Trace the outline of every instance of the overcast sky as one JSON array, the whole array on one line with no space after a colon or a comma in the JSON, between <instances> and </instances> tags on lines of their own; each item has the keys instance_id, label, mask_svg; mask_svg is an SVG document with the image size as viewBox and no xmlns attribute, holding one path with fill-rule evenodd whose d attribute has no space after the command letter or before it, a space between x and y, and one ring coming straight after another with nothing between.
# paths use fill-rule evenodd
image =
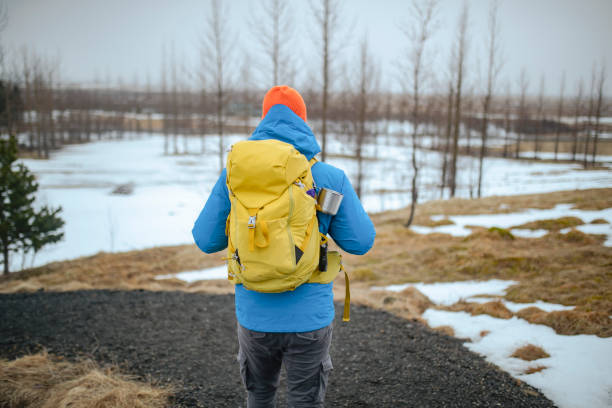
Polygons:
<instances>
[{"instance_id":1,"label":"overcast sky","mask_svg":"<svg viewBox=\"0 0 612 408\"><path fill-rule=\"evenodd\" d=\"M195 67L198 60L198 40L204 32L209 3L205 0L6 0L10 23L0 35L2 44L10 50L25 46L42 55L59 55L61 62L61 74L64 81L89 83L110 77L115 84L120 76L123 82L144 84L148 75L154 83L159 80L163 44L169 49L173 43L178 58L184 59L186 65ZM499 90L507 80L516 87L521 69L525 67L530 79L530 92L535 95L539 90L540 78L544 74L547 94L558 95L561 72L566 71L568 92L574 92L577 82L581 77L589 84L593 62L607 61L607 95L612 91L612 0L501 0L499 12L504 61ZM355 61L359 40L367 33L372 52L381 66L383 84L387 87L396 86L398 79L396 63L406 43L397 25L409 18L408 0L344 0L341 29L347 44L341 55L344 66L350 66ZM307 79L307 72L316 70L318 62L313 44L316 33L307 1L288 0L294 10L295 33L292 42L299 74L293 86L301 87ZM237 74L246 54L255 62L262 54L248 24L249 16L257 13L258 0L225 0L229 10L228 22L236 37L232 66ZM484 67L484 48L489 0L469 0L470 12L468 63L468 87L479 89L479 67ZM458 0L441 0L438 17L439 25L432 47L435 54L434 70L440 82L445 78L452 43L462 2ZM261 77L256 79L263 89L268 87L267 79Z\"/></svg>"}]
</instances>

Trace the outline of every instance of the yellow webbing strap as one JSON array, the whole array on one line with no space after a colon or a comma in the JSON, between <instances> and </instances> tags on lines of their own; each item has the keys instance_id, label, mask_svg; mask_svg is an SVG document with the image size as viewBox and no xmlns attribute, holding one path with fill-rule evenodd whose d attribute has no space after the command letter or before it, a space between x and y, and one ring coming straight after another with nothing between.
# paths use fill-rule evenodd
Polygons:
<instances>
[{"instance_id":1,"label":"yellow webbing strap","mask_svg":"<svg viewBox=\"0 0 612 408\"><path fill-rule=\"evenodd\" d=\"M230 215L229 214L226 220L225 231L225 235L228 236L229 230L230 219Z\"/></svg>"},{"instance_id":2,"label":"yellow webbing strap","mask_svg":"<svg viewBox=\"0 0 612 408\"><path fill-rule=\"evenodd\" d=\"M299 248L303 253L305 250L305 248L309 241L313 228L315 221L317 220L316 213L315 214L311 219L307 227L307 229L303 242Z\"/></svg>"},{"instance_id":3,"label":"yellow webbing strap","mask_svg":"<svg viewBox=\"0 0 612 408\"><path fill-rule=\"evenodd\" d=\"M340 265L340 269L344 272L345 278L345 298L343 316L343 321L346 322L350 321L350 293L349 280L348 275L341 263Z\"/></svg>"},{"instance_id":4,"label":"yellow webbing strap","mask_svg":"<svg viewBox=\"0 0 612 408\"><path fill-rule=\"evenodd\" d=\"M263 220L259 222L260 227L261 225L262 234L264 237L265 243L263 244L256 242L254 243L260 248L265 248L269 246L270 239L269 238L269 230L266 221Z\"/></svg>"},{"instance_id":5,"label":"yellow webbing strap","mask_svg":"<svg viewBox=\"0 0 612 408\"><path fill-rule=\"evenodd\" d=\"M310 166L312 167L318 160L314 157L310 159L309 162Z\"/></svg>"}]
</instances>

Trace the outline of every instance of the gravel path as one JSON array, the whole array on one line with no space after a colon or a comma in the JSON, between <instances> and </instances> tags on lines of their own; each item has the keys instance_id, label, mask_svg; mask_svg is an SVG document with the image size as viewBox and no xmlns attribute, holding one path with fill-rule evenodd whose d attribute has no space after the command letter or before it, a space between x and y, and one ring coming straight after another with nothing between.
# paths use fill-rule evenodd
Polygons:
<instances>
[{"instance_id":1,"label":"gravel path","mask_svg":"<svg viewBox=\"0 0 612 408\"><path fill-rule=\"evenodd\" d=\"M190 294L182 292L112 291L88 291L0 295L0 357L12 359L45 346L50 353L71 357L85 354L102 363L111 362L121 364L122 371L178 385L178 390L172 406L187 407L242 407L245 400L236 359L237 349L233 295ZM333 368L325 404L329 407L552 407L552 403L533 388L512 378L462 346L459 340L439 334L416 322L407 321L381 311L352 305L350 324L342 323L339 315L336 320L332 350ZM279 406L286 406L284 392L279 393Z\"/></svg>"}]
</instances>

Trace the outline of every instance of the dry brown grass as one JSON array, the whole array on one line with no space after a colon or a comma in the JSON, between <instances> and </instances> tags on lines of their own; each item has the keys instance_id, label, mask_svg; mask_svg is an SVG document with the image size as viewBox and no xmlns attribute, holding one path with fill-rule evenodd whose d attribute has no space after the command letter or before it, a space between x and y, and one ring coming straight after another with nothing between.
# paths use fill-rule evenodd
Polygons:
<instances>
[{"instance_id":1,"label":"dry brown grass","mask_svg":"<svg viewBox=\"0 0 612 408\"><path fill-rule=\"evenodd\" d=\"M548 368L545 366L530 366L532 367L528 367L525 371L524 374L531 374L542 371Z\"/></svg>"},{"instance_id":2,"label":"dry brown grass","mask_svg":"<svg viewBox=\"0 0 612 408\"><path fill-rule=\"evenodd\" d=\"M550 219L538 220L531 222L526 223L515 227L517 228L530 229L532 230L541 229L552 231L558 231L562 229L573 227L585 224L580 218L569 216L571 217L563 217L555 219Z\"/></svg>"},{"instance_id":3,"label":"dry brown grass","mask_svg":"<svg viewBox=\"0 0 612 408\"><path fill-rule=\"evenodd\" d=\"M499 300L493 301L482 303L477 303L461 301L454 304L448 307L441 307L441 309L453 311L464 311L469 313L472 315L476 315L487 314L491 316L503 319L509 319L513 317L513 313L505 307L505 305Z\"/></svg>"},{"instance_id":4,"label":"dry brown grass","mask_svg":"<svg viewBox=\"0 0 612 408\"><path fill-rule=\"evenodd\" d=\"M578 311L574 310L562 311L544 312L537 308L528 308L517 313L517 316L523 318L531 323L546 325L553 328L558 334L572 335L577 333L586 334L594 334L603 337L612 337L612 322L606 312L596 311Z\"/></svg>"},{"instance_id":5,"label":"dry brown grass","mask_svg":"<svg viewBox=\"0 0 612 408\"><path fill-rule=\"evenodd\" d=\"M427 218L423 217L420 221L421 223L417 225L420 225L430 227L434 227L454 224L455 223L451 220L447 218L435 221L430 218Z\"/></svg>"},{"instance_id":6,"label":"dry brown grass","mask_svg":"<svg viewBox=\"0 0 612 408\"><path fill-rule=\"evenodd\" d=\"M597 219L592 220L590 224L608 224L610 223L606 220L601 218L597 218Z\"/></svg>"},{"instance_id":7,"label":"dry brown grass","mask_svg":"<svg viewBox=\"0 0 612 408\"><path fill-rule=\"evenodd\" d=\"M527 361L531 361L543 358L551 357L543 348L530 344L528 344L515 350L511 356L512 357L520 359Z\"/></svg>"},{"instance_id":8,"label":"dry brown grass","mask_svg":"<svg viewBox=\"0 0 612 408\"><path fill-rule=\"evenodd\" d=\"M480 337L484 337L488 335L489 333L490 335L490 331L488 330L482 330L479 334Z\"/></svg>"},{"instance_id":9,"label":"dry brown grass","mask_svg":"<svg viewBox=\"0 0 612 408\"><path fill-rule=\"evenodd\" d=\"M377 231L376 244L366 256L343 254L343 261L351 279L352 301L383 309L407 318L417 318L432 303L417 291L401 293L371 291L369 287L408 282L443 282L467 280L510 279L519 282L507 291L506 299L520 303L533 302L537 300L575 306L575 312L568 315L539 316L538 321L568 334L593 333L602 336L612 336L609 320L599 319L612 314L612 248L601 246L604 238L573 230L566 234L552 232L539 239L507 238L503 231L474 228L474 233L466 238L439 234L420 235L402 226L408 214L406 209L372 215ZM114 254L101 253L97 255L48 265L0 278L0 292L33 291L41 288L58 291L90 288L168 290L181 290L195 292L233 293L233 286L225 280L197 282L189 285L177 279L155 280L154 276L220 265L223 254L204 255L193 244ZM431 215L472 214L513 212L529 208L551 208L560 203L574 203L574 207L593 210L612 207L612 189L595 189L506 197L492 197L475 200L458 199L428 202L417 207L415 223L423 225L431 221ZM341 273L334 285L337 300L344 299L344 279ZM479 306L489 308L488 312L505 315L504 309Z\"/></svg>"},{"instance_id":10,"label":"dry brown grass","mask_svg":"<svg viewBox=\"0 0 612 408\"><path fill-rule=\"evenodd\" d=\"M0 360L0 406L8 408L149 408L166 407L171 391L168 387L158 387L134 381L131 377L119 374L115 368L101 368L90 360L83 360L75 363L64 361L58 357L53 357L45 352L27 356L11 361Z\"/></svg>"},{"instance_id":11,"label":"dry brown grass","mask_svg":"<svg viewBox=\"0 0 612 408\"><path fill-rule=\"evenodd\" d=\"M232 293L233 286L225 280L189 284L177 279L155 280L155 276L205 268L222 264L221 254L208 255L203 253L193 245L182 246L163 247L120 253L100 253L95 255L62 262L55 262L41 267L13 273L5 277L0 277L0 293L35 291L41 289L53 291L65 291L85 289L116 289L127 290L136 289L159 290L181 290L193 292Z\"/></svg>"},{"instance_id":12,"label":"dry brown grass","mask_svg":"<svg viewBox=\"0 0 612 408\"><path fill-rule=\"evenodd\" d=\"M452 327L447 325L442 325L444 326L439 326L432 329L451 337L453 337L455 336L455 332L453 328Z\"/></svg>"}]
</instances>

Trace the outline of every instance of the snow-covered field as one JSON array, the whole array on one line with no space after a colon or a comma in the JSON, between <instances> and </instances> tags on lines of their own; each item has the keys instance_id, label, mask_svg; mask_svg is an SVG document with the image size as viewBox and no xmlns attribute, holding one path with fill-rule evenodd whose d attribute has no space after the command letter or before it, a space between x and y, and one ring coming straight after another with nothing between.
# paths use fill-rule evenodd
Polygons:
<instances>
[{"instance_id":1,"label":"snow-covered field","mask_svg":"<svg viewBox=\"0 0 612 408\"><path fill-rule=\"evenodd\" d=\"M35 258L13 259L12 269L94 254L100 251L122 251L159 246L192 243L191 227L219 175L218 140L214 135L206 138L206 155L163 156L163 137L156 136L146 137L128 135L128 141L101 141L88 144L68 146L52 155L49 161L26 159L22 160L36 175L41 186L39 202L63 207L62 217L66 220L64 241L43 249ZM588 406L598 407L611 406L612 380L612 340L588 336L559 336L549 327L533 325L516 318L508 320L428 309L424 316L432 326L447 325L454 327L458 336L473 339L466 345L517 377L541 389L561 407ZM612 186L612 171L582 170L578 165L539 163L498 159L486 159L483 186L484 195L509 195ZM410 149L391 136L365 146L365 156L378 160L367 160L363 202L369 212L400 208L409 203L411 170L409 163ZM449 216L455 224L434 229L459 235L468 233L467 225L510 227L534 220L572 215L581 218L587 225L577 227L585 232L607 234L609 244L612 236L610 224L587 224L596 217L612 221L612 209L596 212L572 210L565 204L550 210L531 210L514 214ZM452 304L460 298L482 301L477 295L501 296L513 282L492 281L484 283L416 284L417 288L439 304ZM432 151L418 151L421 168L421 201L439 197L440 154ZM529 375L523 374L529 363L508 356L526 341L543 347L552 357L535 362L549 368ZM332 136L328 145L331 156L327 162L344 169L351 179L355 181L356 163L345 155L351 149ZM469 197L477 176L475 159L460 156L458 196ZM218 267L211 270L183 272L176 277L188 281L225 278L225 267ZM134 191L127 195L113 195L113 189L123 184L132 184ZM563 310L563 306L536 302L542 310ZM226 146L244 138L243 134L226 136ZM516 230L512 232L520 236L536 236L542 232ZM200 151L200 140L190 141L192 151ZM528 306L504 302L511 311ZM481 330L489 330L490 334L481 338ZM389 290L402 290L400 285Z\"/></svg>"},{"instance_id":2,"label":"snow-covered field","mask_svg":"<svg viewBox=\"0 0 612 408\"><path fill-rule=\"evenodd\" d=\"M41 187L38 201L55 206L61 205L66 223L64 240L39 252L33 260L30 255L24 260L13 256L12 269L94 254L100 251L123 251L165 245L192 244L191 227L219 175L218 140L215 136L206 137L205 155L164 156L162 136L142 136L126 134L127 140L106 140L80 145L67 146L53 155L49 161L29 159L21 160L36 174ZM572 164L551 164L488 158L485 162L483 186L484 195L505 195L612 186L612 173L608 171L585 171ZM366 209L371 212L401 208L409 203L411 170L408 161L411 149L392 136L380 138L377 144L366 144L364 154L377 160L366 160L365 194L362 200ZM439 198L437 183L440 176L440 153L425 150L417 152L422 168L420 174L420 200ZM351 151L339 138L330 137L328 146L331 157L326 161L345 170L351 179L355 181L356 163L351 159L337 156ZM476 173L476 162L470 157L459 157L458 196L469 197ZM131 195L112 195L112 191L120 184L133 184L134 190ZM245 135L230 135L225 137L225 146L242 139ZM200 139L189 140L191 151L200 152ZM587 228L610 228L599 225Z\"/></svg>"},{"instance_id":3,"label":"snow-covered field","mask_svg":"<svg viewBox=\"0 0 612 408\"><path fill-rule=\"evenodd\" d=\"M485 315L473 316L465 312L453 312L429 309L422 316L432 328L447 325L453 328L457 337L470 339L465 345L468 349L483 355L489 361L495 364L515 377L539 389L561 408L589 407L594 408L604 408L612 406L612 338L600 338L594 335L559 335L550 327L532 324L520 318L500 319ZM462 299L473 302L485 302L492 298L473 297L477 295L502 296L506 289L516 282L510 281L491 280L482 282L475 281L444 283L401 285L388 286L382 289L400 291L409 286L413 286L430 298L432 302L441 305L450 305ZM527 344L531 344L542 348L551 356L529 362L511 356L515 350ZM542 302L519 304L502 300L505 306L514 312L530 306L536 306L545 311L568 310L573 308ZM529 367L546 366L542 371L529 374L524 373Z\"/></svg>"}]
</instances>

